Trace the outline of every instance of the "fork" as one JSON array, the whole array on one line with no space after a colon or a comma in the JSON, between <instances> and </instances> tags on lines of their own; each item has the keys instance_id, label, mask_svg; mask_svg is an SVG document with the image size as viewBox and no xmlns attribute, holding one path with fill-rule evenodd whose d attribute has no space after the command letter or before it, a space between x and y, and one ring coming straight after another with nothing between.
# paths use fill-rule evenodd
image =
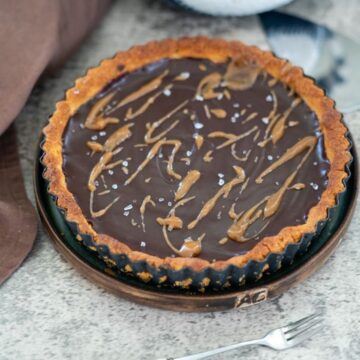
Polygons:
<instances>
[{"instance_id":1,"label":"fork","mask_svg":"<svg viewBox=\"0 0 360 360\"><path fill-rule=\"evenodd\" d=\"M268 347L277 350L284 350L295 346L310 338L322 329L322 323L323 319L319 313L315 313L297 321L289 323L288 325L275 329L266 334L263 338L252 340L230 345L212 350L183 357L177 358L169 357L157 360L200 360L214 355L233 350L250 345L259 345Z\"/></svg>"}]
</instances>

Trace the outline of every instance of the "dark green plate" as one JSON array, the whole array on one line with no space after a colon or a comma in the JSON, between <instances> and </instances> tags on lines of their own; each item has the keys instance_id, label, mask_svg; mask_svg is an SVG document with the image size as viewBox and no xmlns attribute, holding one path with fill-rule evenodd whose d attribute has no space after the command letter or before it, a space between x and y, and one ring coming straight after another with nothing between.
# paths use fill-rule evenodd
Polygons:
<instances>
[{"instance_id":1,"label":"dark green plate","mask_svg":"<svg viewBox=\"0 0 360 360\"><path fill-rule=\"evenodd\" d=\"M355 202L358 192L358 161L355 147L352 151L354 160L350 167L350 176L347 183L346 191L340 196L338 205L316 240L312 242L306 252L295 258L292 264L286 266L271 274L265 274L258 282L246 284L239 288L226 290L208 292L204 294L187 292L183 290L168 288L159 288L153 285L143 283L107 266L105 262L97 256L97 253L90 250L77 240L47 190L47 185L42 176L43 168L39 160L42 153L39 145L34 177L37 206L43 221L58 250L76 267L87 277L111 291L137 302L163 308L182 311L206 311L221 310L255 304L278 295L292 286L302 281L319 268L336 248L351 219L355 206Z\"/></svg>"}]
</instances>

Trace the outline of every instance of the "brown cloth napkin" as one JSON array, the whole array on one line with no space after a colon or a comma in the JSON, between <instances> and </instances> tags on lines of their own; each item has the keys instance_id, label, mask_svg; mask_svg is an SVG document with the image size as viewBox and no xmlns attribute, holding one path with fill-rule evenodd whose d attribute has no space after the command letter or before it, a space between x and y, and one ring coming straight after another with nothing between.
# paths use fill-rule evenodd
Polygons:
<instances>
[{"instance_id":1,"label":"brown cloth napkin","mask_svg":"<svg viewBox=\"0 0 360 360\"><path fill-rule=\"evenodd\" d=\"M45 70L51 70L63 63L67 58L78 46L90 30L94 27L109 5L110 0L0 0L0 135L0 147L2 151L0 157L0 284L17 268L31 249L36 233L36 217L31 215L32 209L28 204L21 175L16 148L14 128L4 133L24 105L36 81Z\"/></svg>"}]
</instances>

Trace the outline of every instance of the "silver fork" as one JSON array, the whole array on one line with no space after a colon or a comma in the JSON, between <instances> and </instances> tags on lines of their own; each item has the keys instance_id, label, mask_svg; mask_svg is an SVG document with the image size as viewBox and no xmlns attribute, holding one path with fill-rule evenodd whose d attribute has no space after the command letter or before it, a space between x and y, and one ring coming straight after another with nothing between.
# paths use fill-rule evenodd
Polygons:
<instances>
[{"instance_id":1,"label":"silver fork","mask_svg":"<svg viewBox=\"0 0 360 360\"><path fill-rule=\"evenodd\" d=\"M299 320L288 324L288 325L272 330L262 338L243 342L227 346L204 352L179 358L170 357L157 360L199 360L218 354L250 345L259 345L268 347L277 350L284 350L293 347L310 338L321 330L323 320L320 314L316 313Z\"/></svg>"}]
</instances>

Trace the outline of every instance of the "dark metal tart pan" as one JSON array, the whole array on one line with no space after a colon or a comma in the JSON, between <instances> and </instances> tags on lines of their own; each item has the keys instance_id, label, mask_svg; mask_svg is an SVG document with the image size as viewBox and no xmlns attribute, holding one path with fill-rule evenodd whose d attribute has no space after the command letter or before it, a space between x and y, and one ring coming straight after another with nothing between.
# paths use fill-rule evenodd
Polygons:
<instances>
[{"instance_id":1,"label":"dark metal tart pan","mask_svg":"<svg viewBox=\"0 0 360 360\"><path fill-rule=\"evenodd\" d=\"M354 166L357 172L357 159L354 155L354 149L352 149L353 160L346 167L348 175L344 182L345 190L337 196L336 206L328 210L327 219L318 223L316 232L304 234L298 243L289 244L282 253L272 253L263 261L249 261L245 266L240 268L232 265L221 271L210 269L197 273L190 268L185 268L179 271L154 268L144 261L133 262L125 255L112 254L107 246L95 244L91 236L79 233L77 225L66 220L66 212L56 205L56 197L51 194L43 194L41 200L44 205L56 220L57 224L63 222L62 228L66 227L67 231L71 231L73 238L90 252L92 257L99 257L120 279L129 278L136 283L144 281L144 274L151 274L151 279L147 282L148 286L174 289L181 291L209 292L207 287L216 292L227 290L233 291L258 283L261 278L267 278L287 271L308 252L310 248L317 249L326 242L337 229L343 220L344 215L349 211L349 200L357 191L357 175L353 175ZM36 179L38 196L46 190L48 183L46 179ZM36 172L36 177L45 170L41 161L43 153L40 145L39 162ZM161 281L166 274L167 280ZM352 144L350 136L348 136L350 143ZM312 249L310 254L314 253Z\"/></svg>"}]
</instances>

